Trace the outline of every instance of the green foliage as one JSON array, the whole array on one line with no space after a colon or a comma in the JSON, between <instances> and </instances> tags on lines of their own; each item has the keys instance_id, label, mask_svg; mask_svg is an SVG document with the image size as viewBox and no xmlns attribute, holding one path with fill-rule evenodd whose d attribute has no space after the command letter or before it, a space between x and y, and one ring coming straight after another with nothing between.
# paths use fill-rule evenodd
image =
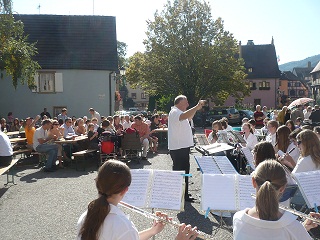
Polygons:
<instances>
[{"instance_id":1,"label":"green foliage","mask_svg":"<svg viewBox=\"0 0 320 240\"><path fill-rule=\"evenodd\" d=\"M146 49L145 53L138 52L129 59L129 66L126 72L127 79L130 84L141 87L151 95L169 96L170 97L182 94L186 95L191 105L195 104L200 98L211 98L216 102L224 102L230 95L240 99L250 92L244 81L245 77L244 69L242 60L236 58L238 51L237 43L232 34L224 30L222 19L212 20L210 6L205 2L201 2L197 0L177 0L172 3L168 1L162 13L156 12L153 21L148 21L148 25L147 38L144 42Z\"/></svg>"},{"instance_id":2,"label":"green foliage","mask_svg":"<svg viewBox=\"0 0 320 240\"><path fill-rule=\"evenodd\" d=\"M21 21L15 21L13 16L9 13L10 14L0 14L0 65L1 79L4 76L3 72L12 77L12 83L15 89L18 84L18 80L19 78L22 84L27 83L30 89L34 87L34 77L36 72L40 67L38 63L31 58L38 53L34 43L31 44L27 42L27 36L24 35L23 24Z\"/></svg>"},{"instance_id":3,"label":"green foliage","mask_svg":"<svg viewBox=\"0 0 320 240\"><path fill-rule=\"evenodd\" d=\"M127 61L126 57L127 51L127 44L123 42L117 41L117 47L118 61L118 65L119 69L122 67L126 67L127 65Z\"/></svg>"}]
</instances>

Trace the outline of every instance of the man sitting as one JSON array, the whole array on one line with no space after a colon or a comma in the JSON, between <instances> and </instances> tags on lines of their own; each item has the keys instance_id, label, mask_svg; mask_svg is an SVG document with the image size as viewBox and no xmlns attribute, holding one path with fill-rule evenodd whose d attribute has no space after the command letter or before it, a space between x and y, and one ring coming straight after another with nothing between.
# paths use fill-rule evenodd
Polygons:
<instances>
[{"instance_id":1,"label":"man sitting","mask_svg":"<svg viewBox=\"0 0 320 240\"><path fill-rule=\"evenodd\" d=\"M143 147L143 151L142 160L146 160L147 158L147 153L149 146L149 139L148 141L150 131L149 128L149 126L145 123L143 122L141 116L136 116L134 119L134 123L130 127L135 129L139 132L140 140L141 144L142 142Z\"/></svg>"},{"instance_id":2,"label":"man sitting","mask_svg":"<svg viewBox=\"0 0 320 240\"><path fill-rule=\"evenodd\" d=\"M68 137L69 136L74 136L75 134L75 132L72 126L72 119L68 117L68 119L67 117L63 126L64 130L64 138Z\"/></svg>"},{"instance_id":3,"label":"man sitting","mask_svg":"<svg viewBox=\"0 0 320 240\"><path fill-rule=\"evenodd\" d=\"M34 150L40 153L44 153L48 154L48 158L44 170L46 172L51 172L55 171L56 165L55 163L57 159L58 149L58 145L52 143L52 140L56 140L58 136L55 136L49 137L48 132L52 125L51 120L47 119L42 121L42 126L37 129L36 130L33 137L33 146Z\"/></svg>"}]
</instances>

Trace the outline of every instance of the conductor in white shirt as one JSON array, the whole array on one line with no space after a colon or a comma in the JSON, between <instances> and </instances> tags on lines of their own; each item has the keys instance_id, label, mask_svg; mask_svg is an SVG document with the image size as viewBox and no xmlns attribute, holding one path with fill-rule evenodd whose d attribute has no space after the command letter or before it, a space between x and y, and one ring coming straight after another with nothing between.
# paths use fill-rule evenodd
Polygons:
<instances>
[{"instance_id":1,"label":"conductor in white shirt","mask_svg":"<svg viewBox=\"0 0 320 240\"><path fill-rule=\"evenodd\" d=\"M186 174L189 174L190 168L190 163L189 159L190 147L194 146L191 127L188 120L189 119L193 118L197 110L199 110L204 106L205 102L204 100L200 100L197 105L187 110L189 104L186 96L182 95L178 95L174 101L174 105L171 109L168 119L168 146L169 150L173 163L173 170L184 170ZM185 177L186 186L185 191L185 201L193 201L193 198L189 197L188 190L188 177Z\"/></svg>"}]
</instances>

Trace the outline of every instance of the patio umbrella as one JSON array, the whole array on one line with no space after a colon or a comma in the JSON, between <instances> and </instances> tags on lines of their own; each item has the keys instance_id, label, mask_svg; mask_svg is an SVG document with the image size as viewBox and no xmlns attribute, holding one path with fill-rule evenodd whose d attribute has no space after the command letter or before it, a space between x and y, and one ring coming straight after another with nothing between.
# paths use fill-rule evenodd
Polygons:
<instances>
[{"instance_id":1,"label":"patio umbrella","mask_svg":"<svg viewBox=\"0 0 320 240\"><path fill-rule=\"evenodd\" d=\"M294 100L288 107L289 109L294 107L296 106L303 105L307 103L312 102L315 100L311 98L301 98Z\"/></svg>"}]
</instances>

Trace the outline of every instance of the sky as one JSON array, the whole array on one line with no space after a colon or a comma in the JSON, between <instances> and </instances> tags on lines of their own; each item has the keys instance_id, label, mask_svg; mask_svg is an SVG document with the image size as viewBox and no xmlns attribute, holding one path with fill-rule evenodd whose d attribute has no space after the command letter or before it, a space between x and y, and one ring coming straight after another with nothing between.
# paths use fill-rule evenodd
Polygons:
<instances>
[{"instance_id":1,"label":"sky","mask_svg":"<svg viewBox=\"0 0 320 240\"><path fill-rule=\"evenodd\" d=\"M255 45L262 44L270 44L273 36L277 54L280 60L279 64L283 64L291 61L301 60L314 55L320 54L320 33L319 29L320 19L320 0L207 0L211 7L213 20L219 17L223 18L225 30L232 32L236 40L244 44L249 40L253 40ZM147 20L153 20L154 12L163 10L167 0L13 0L13 12L21 14L45 14L70 15L94 15L115 16L117 27L117 40L128 44L127 57L131 56L138 51L143 52L145 49L142 41L146 38ZM40 11L38 7L40 4Z\"/></svg>"}]
</instances>

